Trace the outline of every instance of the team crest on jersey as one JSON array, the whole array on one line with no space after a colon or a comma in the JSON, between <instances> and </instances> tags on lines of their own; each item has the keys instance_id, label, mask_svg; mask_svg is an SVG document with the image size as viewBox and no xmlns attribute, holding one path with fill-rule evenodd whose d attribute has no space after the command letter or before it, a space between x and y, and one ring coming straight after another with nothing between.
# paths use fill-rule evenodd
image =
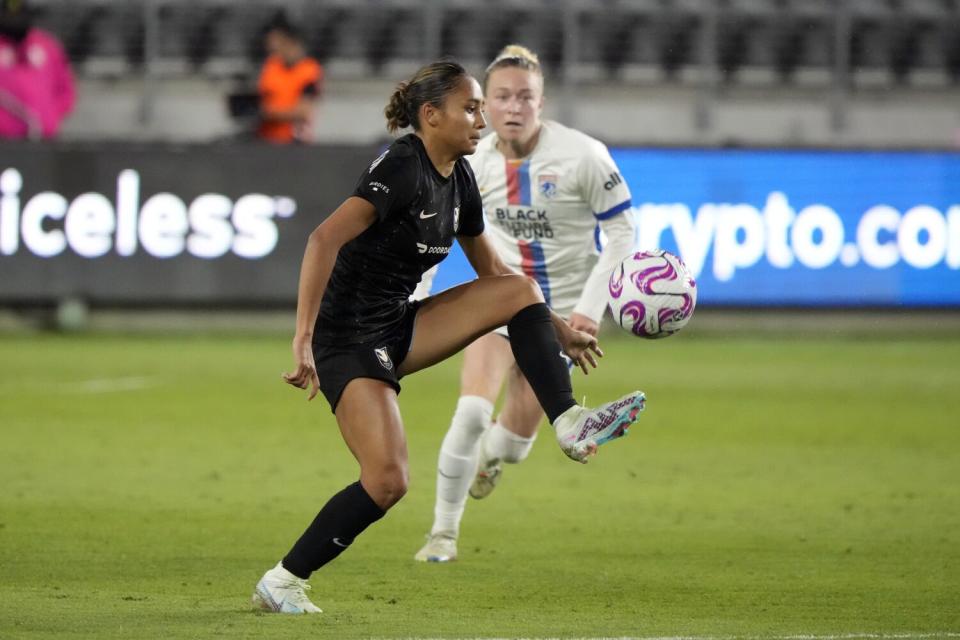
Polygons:
<instances>
[{"instance_id":1,"label":"team crest on jersey","mask_svg":"<svg viewBox=\"0 0 960 640\"><path fill-rule=\"evenodd\" d=\"M542 174L538 176L539 190L540 194L546 198L552 198L557 194L558 186L557 187L558 177L556 174Z\"/></svg>"},{"instance_id":2,"label":"team crest on jersey","mask_svg":"<svg viewBox=\"0 0 960 640\"><path fill-rule=\"evenodd\" d=\"M453 231L456 235L459 227L459 222L460 206L454 207L453 224Z\"/></svg>"},{"instance_id":3,"label":"team crest on jersey","mask_svg":"<svg viewBox=\"0 0 960 640\"><path fill-rule=\"evenodd\" d=\"M385 369L389 370L393 370L393 364L386 347L382 347L378 348L374 348L374 352L378 359L380 363Z\"/></svg>"}]
</instances>

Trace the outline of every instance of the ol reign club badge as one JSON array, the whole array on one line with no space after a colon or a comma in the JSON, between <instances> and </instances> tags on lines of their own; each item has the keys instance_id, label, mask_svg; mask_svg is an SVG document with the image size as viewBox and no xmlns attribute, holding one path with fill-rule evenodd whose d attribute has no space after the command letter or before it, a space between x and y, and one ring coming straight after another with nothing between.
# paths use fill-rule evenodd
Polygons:
<instances>
[{"instance_id":1,"label":"ol reign club badge","mask_svg":"<svg viewBox=\"0 0 960 640\"><path fill-rule=\"evenodd\" d=\"M385 369L389 370L393 370L393 364L386 347L379 348L375 348L374 352L378 359L380 363Z\"/></svg>"},{"instance_id":2,"label":"ol reign club badge","mask_svg":"<svg viewBox=\"0 0 960 640\"><path fill-rule=\"evenodd\" d=\"M557 188L558 176L554 174L542 174L538 176L539 188L539 192L546 198L553 198L557 193Z\"/></svg>"},{"instance_id":3,"label":"ol reign club badge","mask_svg":"<svg viewBox=\"0 0 960 640\"><path fill-rule=\"evenodd\" d=\"M453 229L454 233L457 233L459 225L459 218L460 210L459 205L454 208L453 225Z\"/></svg>"}]
</instances>

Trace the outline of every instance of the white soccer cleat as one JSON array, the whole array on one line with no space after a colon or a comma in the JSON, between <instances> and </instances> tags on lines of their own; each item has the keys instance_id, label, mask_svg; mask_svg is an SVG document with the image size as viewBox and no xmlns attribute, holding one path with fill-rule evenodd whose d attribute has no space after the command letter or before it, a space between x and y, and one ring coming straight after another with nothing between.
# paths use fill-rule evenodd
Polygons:
<instances>
[{"instance_id":1,"label":"white soccer cleat","mask_svg":"<svg viewBox=\"0 0 960 640\"><path fill-rule=\"evenodd\" d=\"M310 601L305 592L311 588L306 580L298 578L283 567L279 562L276 567L266 572L256 586L251 600L254 608L277 613L296 614L307 614L322 613L321 609L316 606Z\"/></svg>"},{"instance_id":2,"label":"white soccer cleat","mask_svg":"<svg viewBox=\"0 0 960 640\"><path fill-rule=\"evenodd\" d=\"M503 470L501 459L494 458L492 459L481 459L479 465L476 475L469 489L469 495L475 499L482 499L490 495L499 481Z\"/></svg>"},{"instance_id":3,"label":"white soccer cleat","mask_svg":"<svg viewBox=\"0 0 960 640\"><path fill-rule=\"evenodd\" d=\"M426 544L415 554L414 559L420 562L441 563L451 562L457 559L457 553L456 538L448 533L428 534Z\"/></svg>"},{"instance_id":4,"label":"white soccer cleat","mask_svg":"<svg viewBox=\"0 0 960 640\"><path fill-rule=\"evenodd\" d=\"M600 445L626 435L631 424L636 421L640 413L645 408L645 395L641 392L637 391L593 409L575 405L559 416L554 423L557 440L564 453L574 460L585 464L590 456L594 455Z\"/></svg>"}]
</instances>

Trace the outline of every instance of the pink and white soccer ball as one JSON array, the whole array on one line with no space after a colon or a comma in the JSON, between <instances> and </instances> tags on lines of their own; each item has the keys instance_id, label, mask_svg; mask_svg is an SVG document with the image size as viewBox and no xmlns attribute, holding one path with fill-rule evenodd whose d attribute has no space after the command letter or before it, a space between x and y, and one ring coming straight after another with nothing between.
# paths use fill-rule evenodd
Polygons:
<instances>
[{"instance_id":1,"label":"pink and white soccer ball","mask_svg":"<svg viewBox=\"0 0 960 640\"><path fill-rule=\"evenodd\" d=\"M614 269L609 280L609 306L614 318L622 328L635 335L647 338L661 338L669 336L683 328L691 318L696 304L697 290L695 281L680 258L664 250L637 252L627 257Z\"/></svg>"}]
</instances>

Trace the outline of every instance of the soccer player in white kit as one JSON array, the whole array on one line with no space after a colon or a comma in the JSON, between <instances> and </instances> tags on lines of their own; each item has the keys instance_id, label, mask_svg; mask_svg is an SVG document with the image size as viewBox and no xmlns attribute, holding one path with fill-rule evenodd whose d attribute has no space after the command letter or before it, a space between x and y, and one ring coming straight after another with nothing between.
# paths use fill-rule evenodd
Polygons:
<instances>
[{"instance_id":1,"label":"soccer player in white kit","mask_svg":"<svg viewBox=\"0 0 960 640\"><path fill-rule=\"evenodd\" d=\"M543 104L543 77L537 56L523 46L511 45L504 48L487 68L484 86L488 119L495 132L482 139L475 154L467 157L476 175L491 239L505 263L538 281L546 302L574 328L596 336L605 307L608 277L616 264L632 250L634 235L630 193L606 147L599 141L556 122L541 119ZM476 340L465 350L461 381L461 395L439 455L434 523L425 545L415 556L416 561L447 562L457 559L456 543L468 493L477 499L488 496L501 476L503 463L518 463L527 457L544 413L514 359L505 326ZM506 379L506 395L502 410L492 423L494 404ZM598 256L597 226L609 239ZM418 291L430 290L427 279Z\"/></svg>"}]
</instances>

